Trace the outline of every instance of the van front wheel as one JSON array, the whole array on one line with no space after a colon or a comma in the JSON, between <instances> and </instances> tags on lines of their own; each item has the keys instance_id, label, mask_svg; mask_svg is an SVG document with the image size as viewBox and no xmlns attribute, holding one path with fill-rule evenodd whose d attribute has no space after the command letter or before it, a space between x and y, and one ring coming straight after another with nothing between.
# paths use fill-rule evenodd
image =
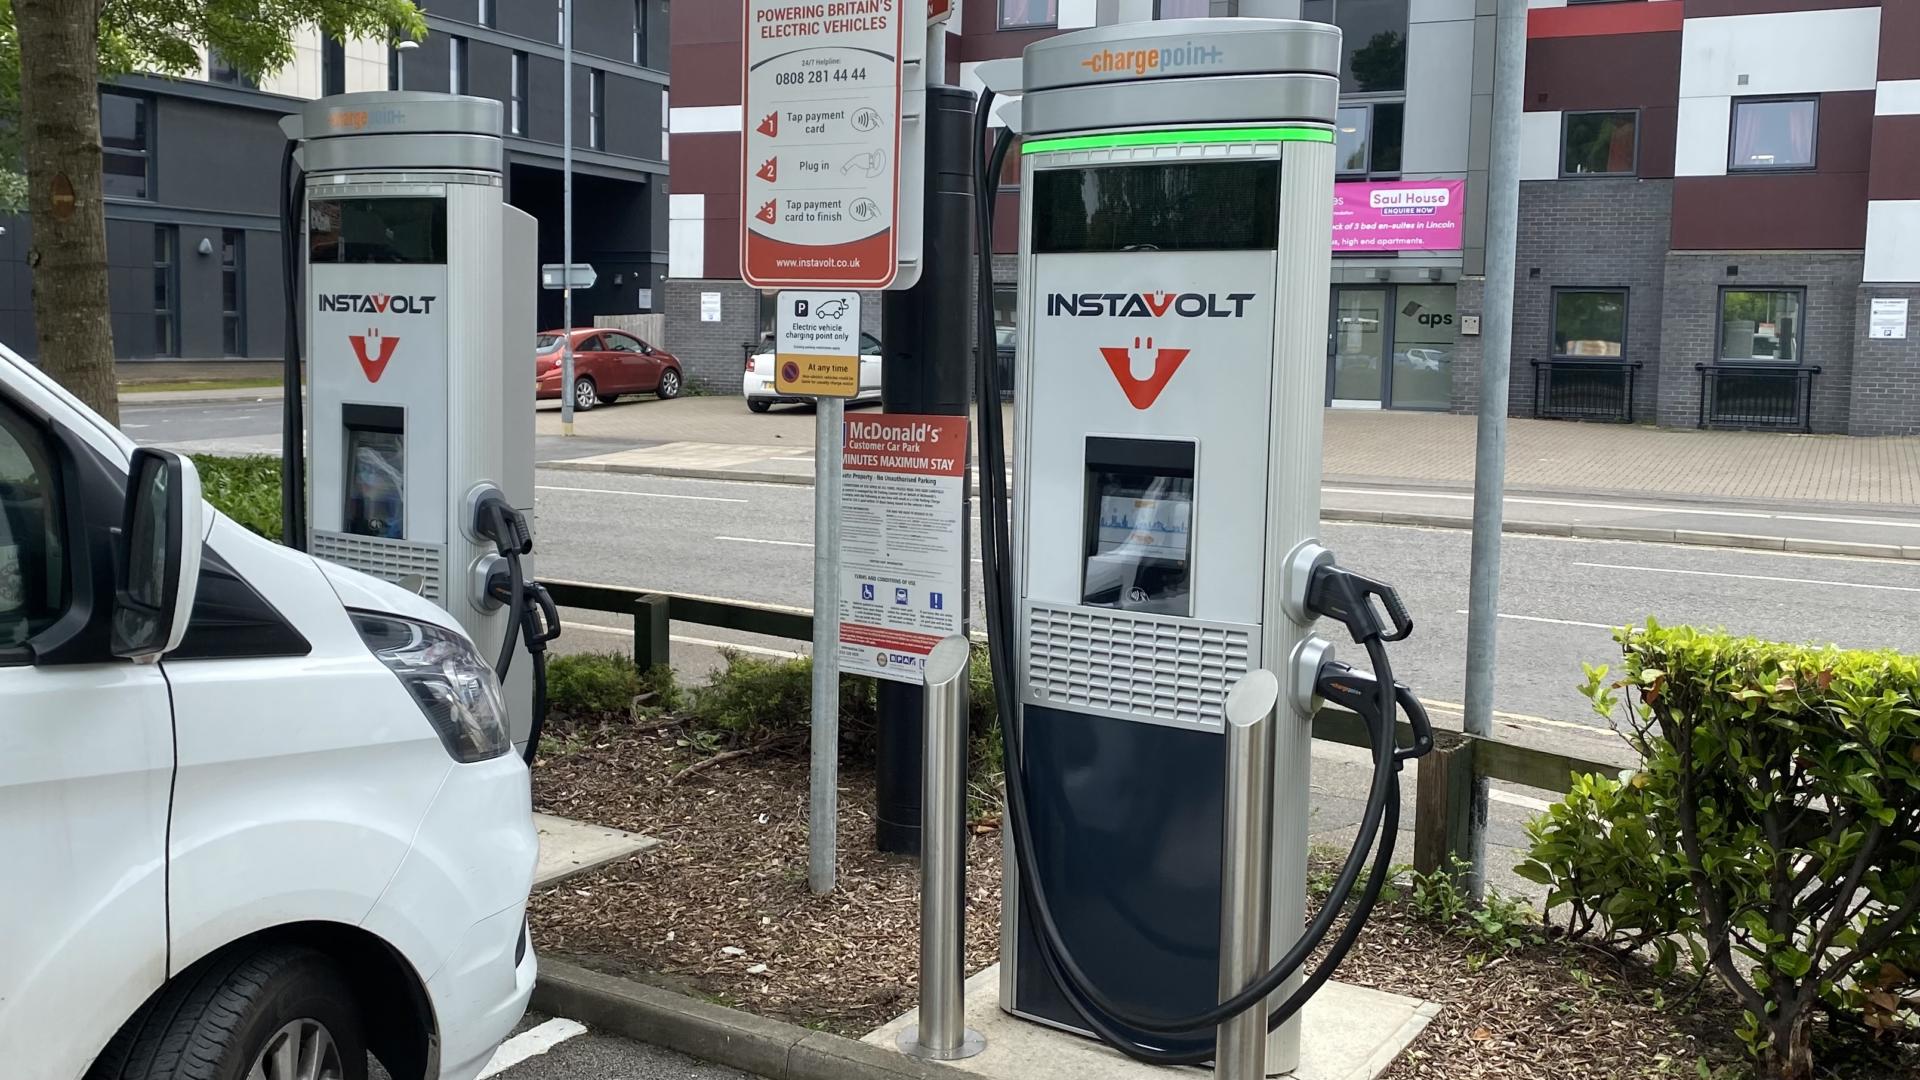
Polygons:
<instances>
[{"instance_id":1,"label":"van front wheel","mask_svg":"<svg viewBox=\"0 0 1920 1080\"><path fill-rule=\"evenodd\" d=\"M318 951L298 946L271 946L252 953L218 958L175 980L121 1030L88 1075L88 1080L366 1080L368 1058L358 1009L349 986L332 961Z\"/></svg>"}]
</instances>

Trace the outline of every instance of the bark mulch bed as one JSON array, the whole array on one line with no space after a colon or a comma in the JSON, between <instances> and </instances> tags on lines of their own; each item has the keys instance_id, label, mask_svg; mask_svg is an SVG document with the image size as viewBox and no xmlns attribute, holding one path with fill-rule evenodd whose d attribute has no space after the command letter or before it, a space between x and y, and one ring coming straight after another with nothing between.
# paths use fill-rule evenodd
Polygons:
<instances>
[{"instance_id":1,"label":"bark mulch bed","mask_svg":"<svg viewBox=\"0 0 1920 1080\"><path fill-rule=\"evenodd\" d=\"M657 836L665 843L642 856L539 893L530 908L536 946L550 955L818 1029L856 1037L914 1006L917 959L917 865L871 851L873 782L870 770L842 766L839 887L827 897L812 896L806 885L807 765L803 758L762 754L730 760L671 782L698 754L670 734L603 729L552 744L535 771L535 806L543 811ZM1489 956L1480 944L1448 933L1402 900L1384 902L1338 974L1345 981L1438 1001L1445 1011L1385 1075L1390 1080L1622 1080L1748 1076L1734 1029L1739 1013L1715 985L1656 979L1644 964L1577 943L1530 944ZM998 956L1000 854L999 829L982 827L970 840L968 877L968 971L978 971ZM1835 1080L1916 1080L1915 1059L1823 1047L1822 1074Z\"/></svg>"}]
</instances>

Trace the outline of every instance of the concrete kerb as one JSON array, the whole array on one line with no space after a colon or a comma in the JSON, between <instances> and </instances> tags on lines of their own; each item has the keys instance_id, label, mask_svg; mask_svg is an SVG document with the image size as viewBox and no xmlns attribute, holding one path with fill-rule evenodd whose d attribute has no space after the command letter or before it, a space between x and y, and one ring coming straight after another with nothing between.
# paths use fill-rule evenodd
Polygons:
<instances>
[{"instance_id":1,"label":"concrete kerb","mask_svg":"<svg viewBox=\"0 0 1920 1080\"><path fill-rule=\"evenodd\" d=\"M1716 547L1920 560L1920 546L1902 546L1651 527L1509 520L1503 523L1503 533L1601 540L1620 540ZM556 460L539 462L542 469L678 478L811 486L813 477L807 474L688 467L620 465L583 461ZM1472 520L1470 516L1330 507L1322 509L1321 519L1327 521L1471 530ZM978 495L977 479L972 493Z\"/></svg>"},{"instance_id":2,"label":"concrete kerb","mask_svg":"<svg viewBox=\"0 0 1920 1080\"><path fill-rule=\"evenodd\" d=\"M665 990L542 957L531 1008L546 1014L570 1018L604 1030L774 1080L950 1080L963 1074L946 1067L913 1059L889 1050L720 1006Z\"/></svg>"}]
</instances>

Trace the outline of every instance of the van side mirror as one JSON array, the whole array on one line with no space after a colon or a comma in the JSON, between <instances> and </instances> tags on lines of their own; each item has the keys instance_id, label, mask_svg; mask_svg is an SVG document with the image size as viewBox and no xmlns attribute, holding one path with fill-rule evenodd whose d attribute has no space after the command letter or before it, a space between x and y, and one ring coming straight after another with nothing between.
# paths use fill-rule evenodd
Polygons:
<instances>
[{"instance_id":1,"label":"van side mirror","mask_svg":"<svg viewBox=\"0 0 1920 1080\"><path fill-rule=\"evenodd\" d=\"M116 592L112 631L114 655L139 661L152 661L178 647L186 632L196 593L206 524L199 477L191 461L175 452L142 448L133 452L122 524L116 540Z\"/></svg>"}]
</instances>

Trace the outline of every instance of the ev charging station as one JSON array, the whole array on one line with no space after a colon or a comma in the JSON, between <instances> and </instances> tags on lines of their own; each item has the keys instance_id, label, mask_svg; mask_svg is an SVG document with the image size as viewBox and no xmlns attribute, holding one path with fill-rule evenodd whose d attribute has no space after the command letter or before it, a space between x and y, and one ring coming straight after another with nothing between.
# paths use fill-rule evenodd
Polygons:
<instances>
[{"instance_id":1,"label":"ev charging station","mask_svg":"<svg viewBox=\"0 0 1920 1080\"><path fill-rule=\"evenodd\" d=\"M1217 1061L1224 1076L1287 1074L1299 1065L1299 1007L1331 974L1378 894L1398 818L1398 766L1431 744L1418 700L1392 680L1383 643L1408 635L1412 624L1390 587L1345 571L1317 541L1340 31L1328 25L1279 19L1225 18L1122 23L1061 35L1026 48L1009 125L1022 136L1017 433L1011 494L1005 494L996 410L982 410L983 514L988 606L1009 765L1009 838L1001 948L1000 1007L1024 1019L1097 1036L1137 1059L1172 1065ZM1312 714L1329 697L1365 716L1376 746L1368 817L1324 916L1304 930ZM1329 960L1308 977L1304 958L1324 940L1378 835L1377 869ZM1312 626L1322 614L1343 622L1379 677L1341 665ZM1411 750L1394 747L1395 719L1404 710L1417 736ZM989 73L976 125L984 136L995 88ZM975 180L998 175L1006 134ZM993 400L995 376L981 363L979 400Z\"/></svg>"},{"instance_id":2,"label":"ev charging station","mask_svg":"<svg viewBox=\"0 0 1920 1080\"><path fill-rule=\"evenodd\" d=\"M304 225L298 257L304 297L302 350L308 371L306 537L311 554L414 587L457 619L484 651L498 648L516 745L528 741L544 698L532 608L552 609L532 579L530 522L534 503L534 384L526 359L533 344L537 281L536 222L503 200L502 105L491 99L401 90L319 98L283 122L305 180L289 208Z\"/></svg>"}]
</instances>

